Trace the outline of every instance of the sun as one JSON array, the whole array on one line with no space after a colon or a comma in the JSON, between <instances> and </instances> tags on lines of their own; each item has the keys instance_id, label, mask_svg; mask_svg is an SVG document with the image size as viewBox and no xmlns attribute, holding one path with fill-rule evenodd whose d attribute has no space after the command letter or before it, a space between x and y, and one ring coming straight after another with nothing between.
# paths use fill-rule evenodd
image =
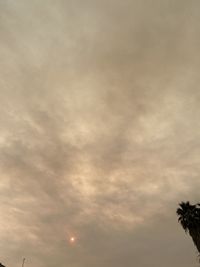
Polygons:
<instances>
[{"instance_id":1,"label":"sun","mask_svg":"<svg viewBox=\"0 0 200 267\"><path fill-rule=\"evenodd\" d=\"M71 237L70 238L70 243L74 243L75 241L75 237L73 236Z\"/></svg>"}]
</instances>

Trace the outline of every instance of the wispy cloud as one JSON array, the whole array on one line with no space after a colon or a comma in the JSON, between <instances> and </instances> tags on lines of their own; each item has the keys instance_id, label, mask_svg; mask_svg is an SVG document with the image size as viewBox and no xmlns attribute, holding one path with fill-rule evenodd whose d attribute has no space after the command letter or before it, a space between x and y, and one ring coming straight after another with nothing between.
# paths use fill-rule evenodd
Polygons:
<instances>
[{"instance_id":1,"label":"wispy cloud","mask_svg":"<svg viewBox=\"0 0 200 267\"><path fill-rule=\"evenodd\" d=\"M184 199L199 200L199 149L200 141L198 73L199 66L198 53L198 5L196 1L168 1L164 3L139 1L83 1L48 1L20 2L10 1L0 2L0 31L1 35L0 48L0 97L0 167L1 171L0 188L1 212L0 235L1 260L8 266L20 265L22 257L27 257L27 266L55 266L88 267L109 266L188 266L193 246L185 240L183 233L179 230L174 213L178 202ZM76 245L71 247L68 240L71 234L78 237Z\"/></svg>"}]
</instances>

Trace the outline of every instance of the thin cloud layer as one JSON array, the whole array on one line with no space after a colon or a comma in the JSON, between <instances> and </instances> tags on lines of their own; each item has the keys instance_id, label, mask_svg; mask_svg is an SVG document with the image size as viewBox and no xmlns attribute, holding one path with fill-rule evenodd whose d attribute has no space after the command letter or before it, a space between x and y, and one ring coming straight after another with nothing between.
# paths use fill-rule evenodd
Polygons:
<instances>
[{"instance_id":1,"label":"thin cloud layer","mask_svg":"<svg viewBox=\"0 0 200 267\"><path fill-rule=\"evenodd\" d=\"M0 3L0 31L1 35L0 48L0 93L1 97L0 114L0 160L1 178L0 182L1 216L0 232L1 242L1 260L7 266L19 266L23 257L27 257L26 266L49 266L93 267L110 266L187 266L195 259L192 243L179 228L175 214L177 203L182 200L199 201L199 149L200 141L198 73L199 66L198 53L199 34L198 23L199 16L198 11L199 4L195 1L148 1L100 1L50 1L18 2L9 0ZM78 239L73 246L69 241L72 235Z\"/></svg>"}]
</instances>

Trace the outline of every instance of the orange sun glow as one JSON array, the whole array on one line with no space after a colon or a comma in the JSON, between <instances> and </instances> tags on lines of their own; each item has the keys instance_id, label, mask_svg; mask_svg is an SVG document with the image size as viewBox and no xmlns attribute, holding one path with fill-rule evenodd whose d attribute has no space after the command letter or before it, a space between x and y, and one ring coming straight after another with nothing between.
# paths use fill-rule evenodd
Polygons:
<instances>
[{"instance_id":1,"label":"orange sun glow","mask_svg":"<svg viewBox=\"0 0 200 267\"><path fill-rule=\"evenodd\" d=\"M71 243L74 243L75 241L75 237L71 237L70 240Z\"/></svg>"}]
</instances>

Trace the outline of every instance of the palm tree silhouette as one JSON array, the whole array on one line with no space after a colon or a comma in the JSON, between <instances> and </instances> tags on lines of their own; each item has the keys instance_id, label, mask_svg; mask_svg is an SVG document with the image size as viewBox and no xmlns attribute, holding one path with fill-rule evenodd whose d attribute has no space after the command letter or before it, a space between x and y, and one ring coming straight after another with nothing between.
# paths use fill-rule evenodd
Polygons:
<instances>
[{"instance_id":1,"label":"palm tree silhouette","mask_svg":"<svg viewBox=\"0 0 200 267\"><path fill-rule=\"evenodd\" d=\"M188 231L190 235L191 236L194 243L199 253L200 253L200 205L199 203L195 205L191 205L189 201L185 202L181 202L179 205L179 207L176 212L179 218L178 219L178 220L187 234Z\"/></svg>"}]
</instances>

